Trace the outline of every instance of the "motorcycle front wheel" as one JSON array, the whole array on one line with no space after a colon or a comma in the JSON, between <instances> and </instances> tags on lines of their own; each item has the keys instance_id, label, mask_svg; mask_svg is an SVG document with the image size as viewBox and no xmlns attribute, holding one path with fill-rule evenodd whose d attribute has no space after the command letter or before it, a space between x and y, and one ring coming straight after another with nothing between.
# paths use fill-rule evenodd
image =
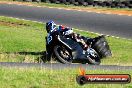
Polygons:
<instances>
[{"instance_id":1,"label":"motorcycle front wheel","mask_svg":"<svg viewBox=\"0 0 132 88\"><path fill-rule=\"evenodd\" d=\"M68 64L72 63L72 59L73 61L72 56L65 46L61 46L57 45L54 47L54 53L57 58L61 63Z\"/></svg>"},{"instance_id":2,"label":"motorcycle front wheel","mask_svg":"<svg viewBox=\"0 0 132 88\"><path fill-rule=\"evenodd\" d=\"M87 55L87 57L89 61L89 64L98 65L101 63L101 62L100 58L98 54L94 49L90 48L87 50L88 57Z\"/></svg>"}]
</instances>

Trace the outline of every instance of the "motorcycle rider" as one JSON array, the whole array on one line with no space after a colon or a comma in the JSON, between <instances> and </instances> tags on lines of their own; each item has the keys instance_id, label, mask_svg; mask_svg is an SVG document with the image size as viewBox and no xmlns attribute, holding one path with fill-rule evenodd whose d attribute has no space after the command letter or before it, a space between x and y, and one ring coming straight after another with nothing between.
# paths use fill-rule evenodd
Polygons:
<instances>
[{"instance_id":1,"label":"motorcycle rider","mask_svg":"<svg viewBox=\"0 0 132 88\"><path fill-rule=\"evenodd\" d=\"M59 32L60 32L61 35L68 37L79 43L80 43L84 50L87 50L88 46L88 44L92 43L90 42L94 40L93 39L84 37L85 36L81 36L81 35L74 32L73 32L72 28L61 26L63 25L57 25L52 21L50 21L46 23L46 30L48 34L49 35L56 31Z\"/></svg>"}]
</instances>

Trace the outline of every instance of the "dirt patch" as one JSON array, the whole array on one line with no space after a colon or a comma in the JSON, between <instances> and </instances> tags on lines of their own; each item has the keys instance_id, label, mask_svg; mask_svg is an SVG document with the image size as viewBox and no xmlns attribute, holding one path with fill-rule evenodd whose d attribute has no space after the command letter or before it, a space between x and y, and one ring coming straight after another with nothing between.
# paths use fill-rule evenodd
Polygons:
<instances>
[{"instance_id":1,"label":"dirt patch","mask_svg":"<svg viewBox=\"0 0 132 88\"><path fill-rule=\"evenodd\" d=\"M20 62L24 63L22 62L27 63L38 63L42 62L41 58L39 56L37 57L33 55L22 55L18 53L0 53L0 62Z\"/></svg>"},{"instance_id":2,"label":"dirt patch","mask_svg":"<svg viewBox=\"0 0 132 88\"><path fill-rule=\"evenodd\" d=\"M57 7L53 6L53 8L59 8L71 10L79 10L89 12L103 13L106 14L112 14L123 15L132 16L132 11L131 10L119 9L115 9L113 10L108 8L107 10L107 8L105 9L98 8L84 7L74 7L76 6L72 7L67 7L69 8L63 7ZM34 6L39 6L39 5L31 3L32 2L17 2L15 1L16 2L12 1L8 2L10 1L6 2L8 1L0 1L0 4L17 4L21 5ZM41 7L47 7L49 6L44 6L44 5ZM50 7L52 7L51 5Z\"/></svg>"},{"instance_id":3,"label":"dirt patch","mask_svg":"<svg viewBox=\"0 0 132 88\"><path fill-rule=\"evenodd\" d=\"M79 10L89 12L103 13L106 14L112 14L123 15L132 16L132 11L131 10L119 9L114 9L116 10L112 9L114 10L107 8L109 9L105 8L104 9L102 8L90 8L92 7L87 8L89 7L83 8L84 7L80 8L82 7L79 7L75 8L71 8L71 10L74 9L75 10Z\"/></svg>"},{"instance_id":4,"label":"dirt patch","mask_svg":"<svg viewBox=\"0 0 132 88\"><path fill-rule=\"evenodd\" d=\"M30 25L22 23L16 23L18 22L14 23L16 22L12 22L0 21L0 25L8 26L12 27L21 26L30 26Z\"/></svg>"}]
</instances>

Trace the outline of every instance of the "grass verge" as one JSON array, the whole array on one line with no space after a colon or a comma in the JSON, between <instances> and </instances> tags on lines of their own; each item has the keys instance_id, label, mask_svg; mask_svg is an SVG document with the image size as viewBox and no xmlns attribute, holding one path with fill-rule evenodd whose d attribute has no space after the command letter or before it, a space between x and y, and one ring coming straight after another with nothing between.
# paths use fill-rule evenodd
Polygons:
<instances>
[{"instance_id":1,"label":"grass verge","mask_svg":"<svg viewBox=\"0 0 132 88\"><path fill-rule=\"evenodd\" d=\"M42 24L34 23L36 22L27 21L12 19L4 17L0 17L0 54L0 61L4 61L19 62L24 62L22 61L31 62L36 62L36 61L40 55L42 51L45 51L45 40L46 32L44 30L44 25Z\"/></svg>"},{"instance_id":2,"label":"grass verge","mask_svg":"<svg viewBox=\"0 0 132 88\"><path fill-rule=\"evenodd\" d=\"M79 73L78 69L71 69L51 70L47 69L33 68L0 68L0 84L1 88L89 88L87 87L92 88L130 88L132 87L132 83L126 84L88 84L81 86L76 83L76 77ZM111 70L89 70L85 72L89 74L121 74L128 74L132 75L132 72L125 70L127 71L115 70L117 71Z\"/></svg>"},{"instance_id":3,"label":"grass verge","mask_svg":"<svg viewBox=\"0 0 132 88\"><path fill-rule=\"evenodd\" d=\"M0 61L3 62L9 61L10 62L39 62L42 56L43 56L43 52L45 51L45 36L47 35L46 32L45 27L44 29L45 24L33 22L31 21L26 21L14 19L13 18L3 17L1 15L0 20L0 57ZM108 42L111 48L113 55L112 57L102 59L102 63L100 64L104 65L106 64L109 65L131 65L132 63L132 41L130 40L120 39L109 37L107 37ZM94 37L98 35L96 35L91 33L74 30L84 36Z\"/></svg>"}]
</instances>

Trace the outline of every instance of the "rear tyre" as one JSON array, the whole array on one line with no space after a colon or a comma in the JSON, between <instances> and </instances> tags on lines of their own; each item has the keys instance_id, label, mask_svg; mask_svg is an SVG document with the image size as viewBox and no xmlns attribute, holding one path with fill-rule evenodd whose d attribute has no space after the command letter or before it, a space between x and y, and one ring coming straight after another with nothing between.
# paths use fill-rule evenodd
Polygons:
<instances>
[{"instance_id":1,"label":"rear tyre","mask_svg":"<svg viewBox=\"0 0 132 88\"><path fill-rule=\"evenodd\" d=\"M61 46L57 45L54 47L54 53L58 60L62 63L67 64L71 64L73 59L72 60L72 56L69 51L65 46Z\"/></svg>"},{"instance_id":2,"label":"rear tyre","mask_svg":"<svg viewBox=\"0 0 132 88\"><path fill-rule=\"evenodd\" d=\"M84 5L82 6L87 6L89 4L86 2L81 3Z\"/></svg>"},{"instance_id":3,"label":"rear tyre","mask_svg":"<svg viewBox=\"0 0 132 88\"><path fill-rule=\"evenodd\" d=\"M55 4L56 2L56 4L60 4L60 1L58 0L56 0Z\"/></svg>"},{"instance_id":4,"label":"rear tyre","mask_svg":"<svg viewBox=\"0 0 132 88\"><path fill-rule=\"evenodd\" d=\"M74 4L75 2L75 0L69 0L70 4Z\"/></svg>"},{"instance_id":5,"label":"rear tyre","mask_svg":"<svg viewBox=\"0 0 132 88\"><path fill-rule=\"evenodd\" d=\"M95 49L102 59L104 57L108 57L112 56L112 54L110 48L106 39L105 40L105 36L99 36L95 38L94 37L94 41L92 47L94 49Z\"/></svg>"},{"instance_id":6,"label":"rear tyre","mask_svg":"<svg viewBox=\"0 0 132 88\"><path fill-rule=\"evenodd\" d=\"M67 5L70 5L70 2L66 2L63 4Z\"/></svg>"},{"instance_id":7,"label":"rear tyre","mask_svg":"<svg viewBox=\"0 0 132 88\"><path fill-rule=\"evenodd\" d=\"M52 3L55 3L57 1L55 0L49 0L51 4Z\"/></svg>"},{"instance_id":8,"label":"rear tyre","mask_svg":"<svg viewBox=\"0 0 132 88\"><path fill-rule=\"evenodd\" d=\"M79 3L78 2L74 2L74 3L75 6L79 6Z\"/></svg>"}]
</instances>

